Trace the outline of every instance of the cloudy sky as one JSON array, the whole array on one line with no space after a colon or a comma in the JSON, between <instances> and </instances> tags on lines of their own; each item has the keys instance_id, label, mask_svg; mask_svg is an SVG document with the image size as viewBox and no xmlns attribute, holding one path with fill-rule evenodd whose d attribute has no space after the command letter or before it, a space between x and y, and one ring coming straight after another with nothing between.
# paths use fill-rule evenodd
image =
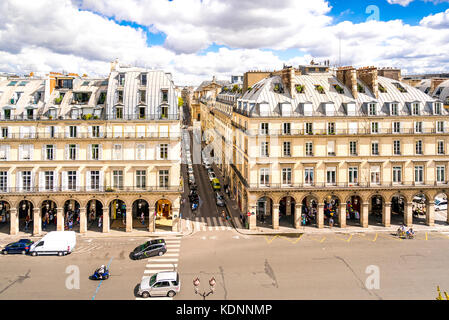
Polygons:
<instances>
[{"instance_id":1,"label":"cloudy sky","mask_svg":"<svg viewBox=\"0 0 449 320\"><path fill-rule=\"evenodd\" d=\"M242 74L248 70L281 68L283 64L294 65L316 61L330 60L332 65L368 65L401 67L404 73L438 72L449 71L449 0L225 0L0 0L0 72L26 73L31 72L67 71L94 76L108 75L111 61L117 58L125 63L172 72L177 85L194 85L215 75L220 79L227 79L233 74Z\"/></svg>"}]
</instances>

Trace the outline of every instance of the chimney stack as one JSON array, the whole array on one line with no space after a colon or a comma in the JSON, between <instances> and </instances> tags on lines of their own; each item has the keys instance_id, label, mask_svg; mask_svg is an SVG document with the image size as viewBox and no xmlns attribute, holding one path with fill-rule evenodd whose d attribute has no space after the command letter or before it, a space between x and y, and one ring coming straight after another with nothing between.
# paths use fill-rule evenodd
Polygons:
<instances>
[{"instance_id":1,"label":"chimney stack","mask_svg":"<svg viewBox=\"0 0 449 320\"><path fill-rule=\"evenodd\" d=\"M402 81L401 70L396 68L382 68L378 70L378 75L384 77L392 79L398 81Z\"/></svg>"},{"instance_id":2,"label":"chimney stack","mask_svg":"<svg viewBox=\"0 0 449 320\"><path fill-rule=\"evenodd\" d=\"M439 85L443 82L447 80L448 79L432 78L431 80L431 84L429 93L427 94L432 95Z\"/></svg>"},{"instance_id":3,"label":"chimney stack","mask_svg":"<svg viewBox=\"0 0 449 320\"><path fill-rule=\"evenodd\" d=\"M354 99L358 98L357 77L357 73L356 69L351 66L346 66L348 67L342 67L337 70L337 79L347 87L351 90Z\"/></svg>"},{"instance_id":4,"label":"chimney stack","mask_svg":"<svg viewBox=\"0 0 449 320\"><path fill-rule=\"evenodd\" d=\"M361 68L357 70L357 78L358 78L366 85L367 85L375 97L377 98L379 97L378 80L378 71L376 67L370 66L372 67L367 67Z\"/></svg>"}]
</instances>

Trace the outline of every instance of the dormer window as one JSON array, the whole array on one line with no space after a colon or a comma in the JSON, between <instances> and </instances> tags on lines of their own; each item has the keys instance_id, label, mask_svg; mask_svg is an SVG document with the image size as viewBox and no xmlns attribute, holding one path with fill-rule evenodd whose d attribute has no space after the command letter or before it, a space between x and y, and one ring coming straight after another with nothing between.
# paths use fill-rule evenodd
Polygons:
<instances>
[{"instance_id":1,"label":"dormer window","mask_svg":"<svg viewBox=\"0 0 449 320\"><path fill-rule=\"evenodd\" d=\"M90 81L89 83L89 81L84 81L82 84L82 86L89 86Z\"/></svg>"},{"instance_id":2,"label":"dormer window","mask_svg":"<svg viewBox=\"0 0 449 320\"><path fill-rule=\"evenodd\" d=\"M90 98L91 94L90 92L78 92L73 94L73 98L76 104L87 104Z\"/></svg>"},{"instance_id":3,"label":"dormer window","mask_svg":"<svg viewBox=\"0 0 449 320\"><path fill-rule=\"evenodd\" d=\"M123 90L117 90L116 93L116 103L123 103Z\"/></svg>"},{"instance_id":4,"label":"dormer window","mask_svg":"<svg viewBox=\"0 0 449 320\"><path fill-rule=\"evenodd\" d=\"M168 90L162 90L162 102L164 103L168 103Z\"/></svg>"},{"instance_id":5,"label":"dormer window","mask_svg":"<svg viewBox=\"0 0 449 320\"><path fill-rule=\"evenodd\" d=\"M434 107L434 115L441 115L442 107L440 102L435 102Z\"/></svg>"},{"instance_id":6,"label":"dormer window","mask_svg":"<svg viewBox=\"0 0 449 320\"><path fill-rule=\"evenodd\" d=\"M34 109L27 109L26 111L27 115L27 119L30 120L34 119Z\"/></svg>"},{"instance_id":7,"label":"dormer window","mask_svg":"<svg viewBox=\"0 0 449 320\"><path fill-rule=\"evenodd\" d=\"M4 119L6 120L10 120L11 118L11 109L4 109Z\"/></svg>"},{"instance_id":8,"label":"dormer window","mask_svg":"<svg viewBox=\"0 0 449 320\"><path fill-rule=\"evenodd\" d=\"M378 84L378 90L382 93L387 93L387 91L385 87L383 87L379 82Z\"/></svg>"},{"instance_id":9,"label":"dormer window","mask_svg":"<svg viewBox=\"0 0 449 320\"><path fill-rule=\"evenodd\" d=\"M49 117L52 118L56 118L56 109L53 108L49 110Z\"/></svg>"},{"instance_id":10,"label":"dormer window","mask_svg":"<svg viewBox=\"0 0 449 320\"><path fill-rule=\"evenodd\" d=\"M442 92L443 91L443 87L439 87L436 92L435 95L439 96Z\"/></svg>"},{"instance_id":11,"label":"dormer window","mask_svg":"<svg viewBox=\"0 0 449 320\"><path fill-rule=\"evenodd\" d=\"M145 104L146 102L146 90L139 90L139 103L141 103Z\"/></svg>"},{"instance_id":12,"label":"dormer window","mask_svg":"<svg viewBox=\"0 0 449 320\"><path fill-rule=\"evenodd\" d=\"M393 85L395 85L398 90L402 93L407 93L407 90L398 82L394 82Z\"/></svg>"},{"instance_id":13,"label":"dormer window","mask_svg":"<svg viewBox=\"0 0 449 320\"><path fill-rule=\"evenodd\" d=\"M116 110L116 115L115 113L116 119L123 119L123 108L121 107L117 107Z\"/></svg>"},{"instance_id":14,"label":"dormer window","mask_svg":"<svg viewBox=\"0 0 449 320\"><path fill-rule=\"evenodd\" d=\"M73 108L71 112L71 115L72 119L79 119L80 112L78 108Z\"/></svg>"},{"instance_id":15,"label":"dormer window","mask_svg":"<svg viewBox=\"0 0 449 320\"><path fill-rule=\"evenodd\" d=\"M354 103L348 103L347 106L347 115L350 116L355 116L356 114L356 104Z\"/></svg>"},{"instance_id":16,"label":"dormer window","mask_svg":"<svg viewBox=\"0 0 449 320\"><path fill-rule=\"evenodd\" d=\"M148 74L144 73L140 75L140 85L142 86L146 86L147 84L147 75Z\"/></svg>"},{"instance_id":17,"label":"dormer window","mask_svg":"<svg viewBox=\"0 0 449 320\"><path fill-rule=\"evenodd\" d=\"M101 105L105 104L106 98L106 94L108 94L104 91L100 93L98 101L98 104Z\"/></svg>"},{"instance_id":18,"label":"dormer window","mask_svg":"<svg viewBox=\"0 0 449 320\"><path fill-rule=\"evenodd\" d=\"M145 119L146 108L144 107L139 107L139 119Z\"/></svg>"},{"instance_id":19,"label":"dormer window","mask_svg":"<svg viewBox=\"0 0 449 320\"><path fill-rule=\"evenodd\" d=\"M412 103L412 115L419 115L420 111L419 113L420 110L419 109L419 103Z\"/></svg>"},{"instance_id":20,"label":"dormer window","mask_svg":"<svg viewBox=\"0 0 449 320\"><path fill-rule=\"evenodd\" d=\"M125 80L125 75L124 73L120 73L118 77L118 85L120 86L124 86Z\"/></svg>"},{"instance_id":21,"label":"dormer window","mask_svg":"<svg viewBox=\"0 0 449 320\"><path fill-rule=\"evenodd\" d=\"M431 87L427 87L424 91L425 94L429 94L430 88Z\"/></svg>"},{"instance_id":22,"label":"dormer window","mask_svg":"<svg viewBox=\"0 0 449 320\"><path fill-rule=\"evenodd\" d=\"M377 114L377 104L375 103L369 103L368 105L369 115L372 116L376 116Z\"/></svg>"},{"instance_id":23,"label":"dormer window","mask_svg":"<svg viewBox=\"0 0 449 320\"><path fill-rule=\"evenodd\" d=\"M396 116L398 115L398 111L399 107L398 108L398 103L391 103L390 108L390 113L391 115Z\"/></svg>"},{"instance_id":24,"label":"dormer window","mask_svg":"<svg viewBox=\"0 0 449 320\"><path fill-rule=\"evenodd\" d=\"M33 103L36 104L41 100L43 93L40 91L39 91L35 93Z\"/></svg>"},{"instance_id":25,"label":"dormer window","mask_svg":"<svg viewBox=\"0 0 449 320\"><path fill-rule=\"evenodd\" d=\"M13 81L9 82L8 86L15 86L16 85L18 81Z\"/></svg>"},{"instance_id":26,"label":"dormer window","mask_svg":"<svg viewBox=\"0 0 449 320\"><path fill-rule=\"evenodd\" d=\"M304 116L312 116L313 114L313 107L312 103L304 103Z\"/></svg>"}]
</instances>

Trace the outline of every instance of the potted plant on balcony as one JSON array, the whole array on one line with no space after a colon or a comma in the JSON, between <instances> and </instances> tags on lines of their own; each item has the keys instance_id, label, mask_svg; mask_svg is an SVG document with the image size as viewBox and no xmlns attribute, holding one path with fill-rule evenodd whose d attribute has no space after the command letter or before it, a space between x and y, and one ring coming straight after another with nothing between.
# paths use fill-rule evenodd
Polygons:
<instances>
[{"instance_id":1,"label":"potted plant on balcony","mask_svg":"<svg viewBox=\"0 0 449 320\"><path fill-rule=\"evenodd\" d=\"M357 88L358 92L363 93L365 93L365 90L363 86L358 83L357 86Z\"/></svg>"},{"instance_id":2,"label":"potted plant on balcony","mask_svg":"<svg viewBox=\"0 0 449 320\"><path fill-rule=\"evenodd\" d=\"M386 93L387 91L385 87L383 87L379 82L378 87L379 91L382 93Z\"/></svg>"},{"instance_id":3,"label":"potted plant on balcony","mask_svg":"<svg viewBox=\"0 0 449 320\"><path fill-rule=\"evenodd\" d=\"M105 192L114 192L114 189L113 189L109 187L105 189Z\"/></svg>"},{"instance_id":4,"label":"potted plant on balcony","mask_svg":"<svg viewBox=\"0 0 449 320\"><path fill-rule=\"evenodd\" d=\"M337 83L334 87L338 93L342 94L344 93L344 89L340 86L339 86Z\"/></svg>"},{"instance_id":5,"label":"potted plant on balcony","mask_svg":"<svg viewBox=\"0 0 449 320\"><path fill-rule=\"evenodd\" d=\"M55 101L56 106L57 105L61 104L63 97L60 96L60 97L55 98L54 103Z\"/></svg>"},{"instance_id":6,"label":"potted plant on balcony","mask_svg":"<svg viewBox=\"0 0 449 320\"><path fill-rule=\"evenodd\" d=\"M304 93L305 90L305 86L303 85L297 84L295 88L296 88L297 93L302 93L300 94Z\"/></svg>"},{"instance_id":7,"label":"potted plant on balcony","mask_svg":"<svg viewBox=\"0 0 449 320\"><path fill-rule=\"evenodd\" d=\"M316 85L315 88L320 94L324 94L325 93L324 88L320 85Z\"/></svg>"},{"instance_id":8,"label":"potted plant on balcony","mask_svg":"<svg viewBox=\"0 0 449 320\"><path fill-rule=\"evenodd\" d=\"M95 120L99 119L100 118L96 115L94 115L93 118Z\"/></svg>"}]
</instances>

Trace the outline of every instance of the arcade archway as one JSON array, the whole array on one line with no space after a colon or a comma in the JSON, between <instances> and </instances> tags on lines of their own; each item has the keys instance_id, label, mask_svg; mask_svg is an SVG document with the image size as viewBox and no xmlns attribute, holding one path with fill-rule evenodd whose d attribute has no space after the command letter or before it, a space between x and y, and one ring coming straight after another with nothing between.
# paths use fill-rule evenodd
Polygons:
<instances>
[{"instance_id":1,"label":"arcade archway","mask_svg":"<svg viewBox=\"0 0 449 320\"><path fill-rule=\"evenodd\" d=\"M149 219L149 205L147 201L142 199L140 199L133 202L132 212L133 218L133 229L148 229Z\"/></svg>"},{"instance_id":2,"label":"arcade archway","mask_svg":"<svg viewBox=\"0 0 449 320\"><path fill-rule=\"evenodd\" d=\"M425 225L426 223L427 205L428 207L429 202L425 194L421 193L417 193L412 199L412 206L413 224L420 224Z\"/></svg>"},{"instance_id":3,"label":"arcade archway","mask_svg":"<svg viewBox=\"0 0 449 320\"><path fill-rule=\"evenodd\" d=\"M435 224L444 225L446 225L448 220L447 217L447 195L444 193L440 193L435 196L434 201L434 216Z\"/></svg>"},{"instance_id":4,"label":"arcade archway","mask_svg":"<svg viewBox=\"0 0 449 320\"><path fill-rule=\"evenodd\" d=\"M324 223L330 226L334 226L338 224L339 222L338 218L339 216L340 208L340 204L341 204L340 200L337 196L333 195L328 195L324 200Z\"/></svg>"},{"instance_id":5,"label":"arcade archway","mask_svg":"<svg viewBox=\"0 0 449 320\"><path fill-rule=\"evenodd\" d=\"M90 230L102 232L103 207L103 204L98 200L93 199L88 202L86 206L87 220L87 229Z\"/></svg>"},{"instance_id":6,"label":"arcade archway","mask_svg":"<svg viewBox=\"0 0 449 320\"><path fill-rule=\"evenodd\" d=\"M125 202L119 199L115 199L110 203L109 207L110 221L110 229L121 230L126 230L126 210L127 210Z\"/></svg>"},{"instance_id":7,"label":"arcade archway","mask_svg":"<svg viewBox=\"0 0 449 320\"><path fill-rule=\"evenodd\" d=\"M272 226L272 221L273 203L272 199L268 197L265 196L260 198L257 202L257 225L259 226L268 227Z\"/></svg>"},{"instance_id":8,"label":"arcade archway","mask_svg":"<svg viewBox=\"0 0 449 320\"><path fill-rule=\"evenodd\" d=\"M57 206L55 202L51 200L45 200L42 202L40 214L41 213L42 226L42 230L45 231L55 231L57 228Z\"/></svg>"},{"instance_id":9,"label":"arcade archway","mask_svg":"<svg viewBox=\"0 0 449 320\"><path fill-rule=\"evenodd\" d=\"M378 195L375 195L370 198L369 209L369 224L376 225L382 225L382 221L384 208L384 200L382 196Z\"/></svg>"},{"instance_id":10,"label":"arcade archway","mask_svg":"<svg viewBox=\"0 0 449 320\"><path fill-rule=\"evenodd\" d=\"M287 197L282 198L279 203L279 219L280 217L279 225L282 226L290 227L294 226L294 216L295 212L296 202L294 198L290 196L285 196Z\"/></svg>"},{"instance_id":11,"label":"arcade archway","mask_svg":"<svg viewBox=\"0 0 449 320\"><path fill-rule=\"evenodd\" d=\"M348 225L361 225L361 216L362 204L362 200L360 196L354 195L347 200L346 205L346 221Z\"/></svg>"},{"instance_id":12,"label":"arcade archway","mask_svg":"<svg viewBox=\"0 0 449 320\"><path fill-rule=\"evenodd\" d=\"M391 202L391 224L398 225L400 225L404 223L404 216L406 208L407 202L406 204L407 201L405 197L401 195L396 195L392 197Z\"/></svg>"},{"instance_id":13,"label":"arcade archway","mask_svg":"<svg viewBox=\"0 0 449 320\"><path fill-rule=\"evenodd\" d=\"M63 211L64 215L64 230L75 231L79 231L80 211L80 205L78 201L72 199L68 200L64 203Z\"/></svg>"},{"instance_id":14,"label":"arcade archway","mask_svg":"<svg viewBox=\"0 0 449 320\"><path fill-rule=\"evenodd\" d=\"M309 195L304 198L302 202L301 217L301 225L304 226L308 226L315 225L317 224L318 204L318 200L315 196Z\"/></svg>"},{"instance_id":15,"label":"arcade archway","mask_svg":"<svg viewBox=\"0 0 449 320\"><path fill-rule=\"evenodd\" d=\"M18 207L19 225L19 231L31 233L33 232L33 211L34 207L33 203L27 200L21 200Z\"/></svg>"},{"instance_id":16,"label":"arcade archway","mask_svg":"<svg viewBox=\"0 0 449 320\"><path fill-rule=\"evenodd\" d=\"M10 204L6 201L1 200L3 201L0 201L0 232L7 233L9 233L10 229L10 222L11 224L10 217Z\"/></svg>"},{"instance_id":17,"label":"arcade archway","mask_svg":"<svg viewBox=\"0 0 449 320\"><path fill-rule=\"evenodd\" d=\"M171 231L172 229L173 222L172 217L172 202L166 199L161 199L156 202L155 207L156 218L155 221L155 227L161 229Z\"/></svg>"}]
</instances>

